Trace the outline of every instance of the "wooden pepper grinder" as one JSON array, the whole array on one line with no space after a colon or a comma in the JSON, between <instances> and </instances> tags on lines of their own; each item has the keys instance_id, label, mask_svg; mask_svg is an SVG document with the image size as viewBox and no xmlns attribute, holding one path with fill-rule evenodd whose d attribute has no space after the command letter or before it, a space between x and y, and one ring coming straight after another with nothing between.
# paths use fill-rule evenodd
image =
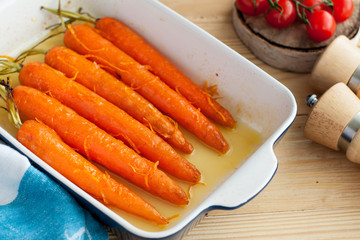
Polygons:
<instances>
[{"instance_id":1,"label":"wooden pepper grinder","mask_svg":"<svg viewBox=\"0 0 360 240\"><path fill-rule=\"evenodd\" d=\"M338 37L330 43L324 51L319 57L316 62L311 73L310 78L310 83L314 88L322 93L338 82L342 82L346 84L354 91L359 92L360 84L359 79L360 69L357 69L360 64L360 48L358 47L360 34L358 32L357 36L350 40L346 37L342 35ZM353 74L357 74L357 79L352 78Z\"/></svg>"},{"instance_id":2,"label":"wooden pepper grinder","mask_svg":"<svg viewBox=\"0 0 360 240\"><path fill-rule=\"evenodd\" d=\"M307 104L313 107L305 124L304 133L305 137L334 150L341 150L345 152L348 159L353 162L360 163L360 100L345 84L341 82L334 85L330 88L318 99L317 99L316 95L312 95L307 98Z\"/></svg>"}]
</instances>

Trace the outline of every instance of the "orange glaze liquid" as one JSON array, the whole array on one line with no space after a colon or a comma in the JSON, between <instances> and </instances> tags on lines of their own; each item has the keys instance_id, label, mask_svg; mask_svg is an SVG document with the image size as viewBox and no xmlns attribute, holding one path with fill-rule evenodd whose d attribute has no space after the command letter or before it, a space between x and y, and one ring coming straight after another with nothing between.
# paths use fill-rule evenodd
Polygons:
<instances>
[{"instance_id":1,"label":"orange glaze liquid","mask_svg":"<svg viewBox=\"0 0 360 240\"><path fill-rule=\"evenodd\" d=\"M254 152L261 142L261 137L259 133L255 131L245 124L238 121L236 127L232 129L219 127L229 143L230 147L229 151L223 155L208 147L194 136L185 130L181 129L185 136L194 146L194 153L183 156L198 167L202 174L202 182L191 187L190 191L191 197L189 205L185 206L176 206L150 194L121 178L112 174L112 177L130 187L136 193L151 204L164 216L168 218L176 215L180 215L170 220L168 226L157 226L147 221L123 212L123 211L109 207L114 211L138 228L148 231L161 231L173 226L204 201L208 195L212 193L227 177L239 167L244 160ZM189 183L173 178L187 193L190 184Z\"/></svg>"}]
</instances>

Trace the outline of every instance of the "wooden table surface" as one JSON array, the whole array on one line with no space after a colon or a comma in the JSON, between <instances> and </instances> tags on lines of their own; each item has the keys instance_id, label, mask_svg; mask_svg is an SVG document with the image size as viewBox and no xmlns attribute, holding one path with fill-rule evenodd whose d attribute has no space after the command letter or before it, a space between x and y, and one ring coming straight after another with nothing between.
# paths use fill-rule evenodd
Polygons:
<instances>
[{"instance_id":1,"label":"wooden table surface","mask_svg":"<svg viewBox=\"0 0 360 240\"><path fill-rule=\"evenodd\" d=\"M211 211L185 238L186 240L205 239L323 239L360 239L360 166L348 161L343 153L328 149L305 138L303 134L304 125L310 110L305 103L305 97L313 92L308 83L309 74L299 74L278 70L267 65L258 59L244 46L235 33L231 20L231 12L234 0L161 0L161 2L202 28L271 75L291 90L297 100L298 108L297 117L285 136L275 148L275 152L279 163L278 170L270 184L254 199L244 206L235 210L228 211L222 210Z\"/></svg>"}]
</instances>

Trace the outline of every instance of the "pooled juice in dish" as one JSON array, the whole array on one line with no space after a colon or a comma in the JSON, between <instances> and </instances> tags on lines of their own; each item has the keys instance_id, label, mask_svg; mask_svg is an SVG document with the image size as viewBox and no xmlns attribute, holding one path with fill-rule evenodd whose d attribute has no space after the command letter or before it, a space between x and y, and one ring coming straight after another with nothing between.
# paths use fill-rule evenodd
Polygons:
<instances>
[{"instance_id":1,"label":"pooled juice in dish","mask_svg":"<svg viewBox=\"0 0 360 240\"><path fill-rule=\"evenodd\" d=\"M226 154L222 154L212 149L202 142L197 137L185 130L181 129L188 141L194 145L194 151L191 155L182 155L195 165L202 172L202 180L197 184L192 186L187 182L171 177L182 187L185 192L189 191L191 198L188 206L177 206L149 193L117 175L95 163L101 170L109 172L112 177L116 180L123 183L133 191L154 206L164 217L171 218L170 223L166 226L157 226L156 224L132 215L113 207L108 207L133 225L146 231L162 231L175 225L202 202L233 172L239 167L244 160L254 152L261 143L261 135L246 124L237 119L237 125L233 128L219 127L230 147ZM8 119L6 111L0 112L0 125L8 132L15 137L17 130L13 127ZM38 46L37 48L47 50L54 46L63 45L62 40L62 34ZM44 56L42 55L28 57L27 61L35 61L44 62ZM17 77L18 74L13 74L12 78L14 87L19 84Z\"/></svg>"},{"instance_id":2,"label":"pooled juice in dish","mask_svg":"<svg viewBox=\"0 0 360 240\"><path fill-rule=\"evenodd\" d=\"M167 202L144 191L136 186L113 175L112 176L119 181L124 183L129 186L136 193L142 197L151 204L163 215L168 218L173 217L167 226L158 226L145 220L132 216L117 209L111 208L116 212L138 228L148 231L162 231L175 225L190 212L198 206L233 172L240 167L242 162L256 150L261 143L261 137L259 133L252 129L246 124L238 121L235 128L219 127L230 146L229 151L225 154L221 154L210 148L199 140L193 135L182 129L185 136L194 146L194 152L189 155L182 155L187 159L194 164L202 172L202 180L197 184L193 186L186 182L173 178L187 193L190 186L190 194L191 198L188 206L177 206Z\"/></svg>"}]
</instances>

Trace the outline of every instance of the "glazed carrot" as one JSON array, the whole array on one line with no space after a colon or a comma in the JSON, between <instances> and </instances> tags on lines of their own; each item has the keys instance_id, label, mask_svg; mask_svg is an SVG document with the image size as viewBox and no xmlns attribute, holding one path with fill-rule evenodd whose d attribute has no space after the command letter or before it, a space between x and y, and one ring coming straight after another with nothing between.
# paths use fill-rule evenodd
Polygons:
<instances>
[{"instance_id":1,"label":"glazed carrot","mask_svg":"<svg viewBox=\"0 0 360 240\"><path fill-rule=\"evenodd\" d=\"M102 64L113 68L117 74L121 76L121 80L132 87L143 96L149 100L157 108L170 116L210 146L223 153L227 151L229 147L220 130L212 123L197 109L192 105L183 97L169 87L156 76L151 73L146 66L141 65L132 58L119 49L110 42L99 35L91 26L78 24L71 27L66 31L64 38L65 45L74 50L89 57L93 56L94 60Z\"/></svg>"},{"instance_id":2,"label":"glazed carrot","mask_svg":"<svg viewBox=\"0 0 360 240\"><path fill-rule=\"evenodd\" d=\"M114 206L125 211L155 222L162 225L169 223L157 210L122 184L117 182L106 173L105 174L70 147L64 143L58 135L50 128L44 124L33 120L27 120L20 128L17 134L17 138L19 142L69 180L89 194L98 199L103 201L107 205Z\"/></svg>"},{"instance_id":3,"label":"glazed carrot","mask_svg":"<svg viewBox=\"0 0 360 240\"><path fill-rule=\"evenodd\" d=\"M183 152L188 154L193 151L193 146L188 142L180 131L169 119L169 117L165 116L143 97L132 89L101 68L95 63L92 62L68 48L58 46L60 47L55 47L48 51L45 57L45 63L62 72L70 78L74 78L75 81L83 85L117 106L126 112L137 120L155 131L161 136L170 144Z\"/></svg>"},{"instance_id":4,"label":"glazed carrot","mask_svg":"<svg viewBox=\"0 0 360 240\"><path fill-rule=\"evenodd\" d=\"M232 127L235 125L235 121L229 112L214 99L211 96L208 92L202 89L192 81L159 52L134 31L118 20L108 17L100 18L96 23L95 28L98 29L100 34L141 64L150 66L152 72L173 89L178 91L196 107L200 109L203 114L218 123L227 126Z\"/></svg>"},{"instance_id":5,"label":"glazed carrot","mask_svg":"<svg viewBox=\"0 0 360 240\"><path fill-rule=\"evenodd\" d=\"M159 162L159 166L167 172L179 178L187 181L196 182L200 180L201 175L197 168L178 153L166 142L152 131L120 109L84 86L68 78L58 71L43 63L33 62L29 62L23 66L18 77L21 84L32 87L49 94L84 117L109 133L125 142L153 162Z\"/></svg>"},{"instance_id":6,"label":"glazed carrot","mask_svg":"<svg viewBox=\"0 0 360 240\"><path fill-rule=\"evenodd\" d=\"M61 138L64 142L81 153L89 159L95 161L101 165L131 181L144 189L169 201L176 204L183 205L188 203L188 199L186 193L170 178L165 173L158 169L156 164L140 156L121 141L108 134L104 131L55 99L35 89L25 86L19 85L13 89L14 100L19 110L22 119L37 119L52 128Z\"/></svg>"},{"instance_id":7,"label":"glazed carrot","mask_svg":"<svg viewBox=\"0 0 360 240\"><path fill-rule=\"evenodd\" d=\"M225 126L233 127L235 125L235 121L229 112L214 99L208 89L202 89L193 82L174 65L139 35L120 21L110 17L99 18L95 18L91 16L59 9L53 9L42 7L44 9L62 17L66 17L73 21L77 20L95 24L95 28L99 30L98 33L100 34L141 64L150 66L153 73L161 78L165 83L188 99L195 107L200 108L201 112L216 122Z\"/></svg>"}]
</instances>

